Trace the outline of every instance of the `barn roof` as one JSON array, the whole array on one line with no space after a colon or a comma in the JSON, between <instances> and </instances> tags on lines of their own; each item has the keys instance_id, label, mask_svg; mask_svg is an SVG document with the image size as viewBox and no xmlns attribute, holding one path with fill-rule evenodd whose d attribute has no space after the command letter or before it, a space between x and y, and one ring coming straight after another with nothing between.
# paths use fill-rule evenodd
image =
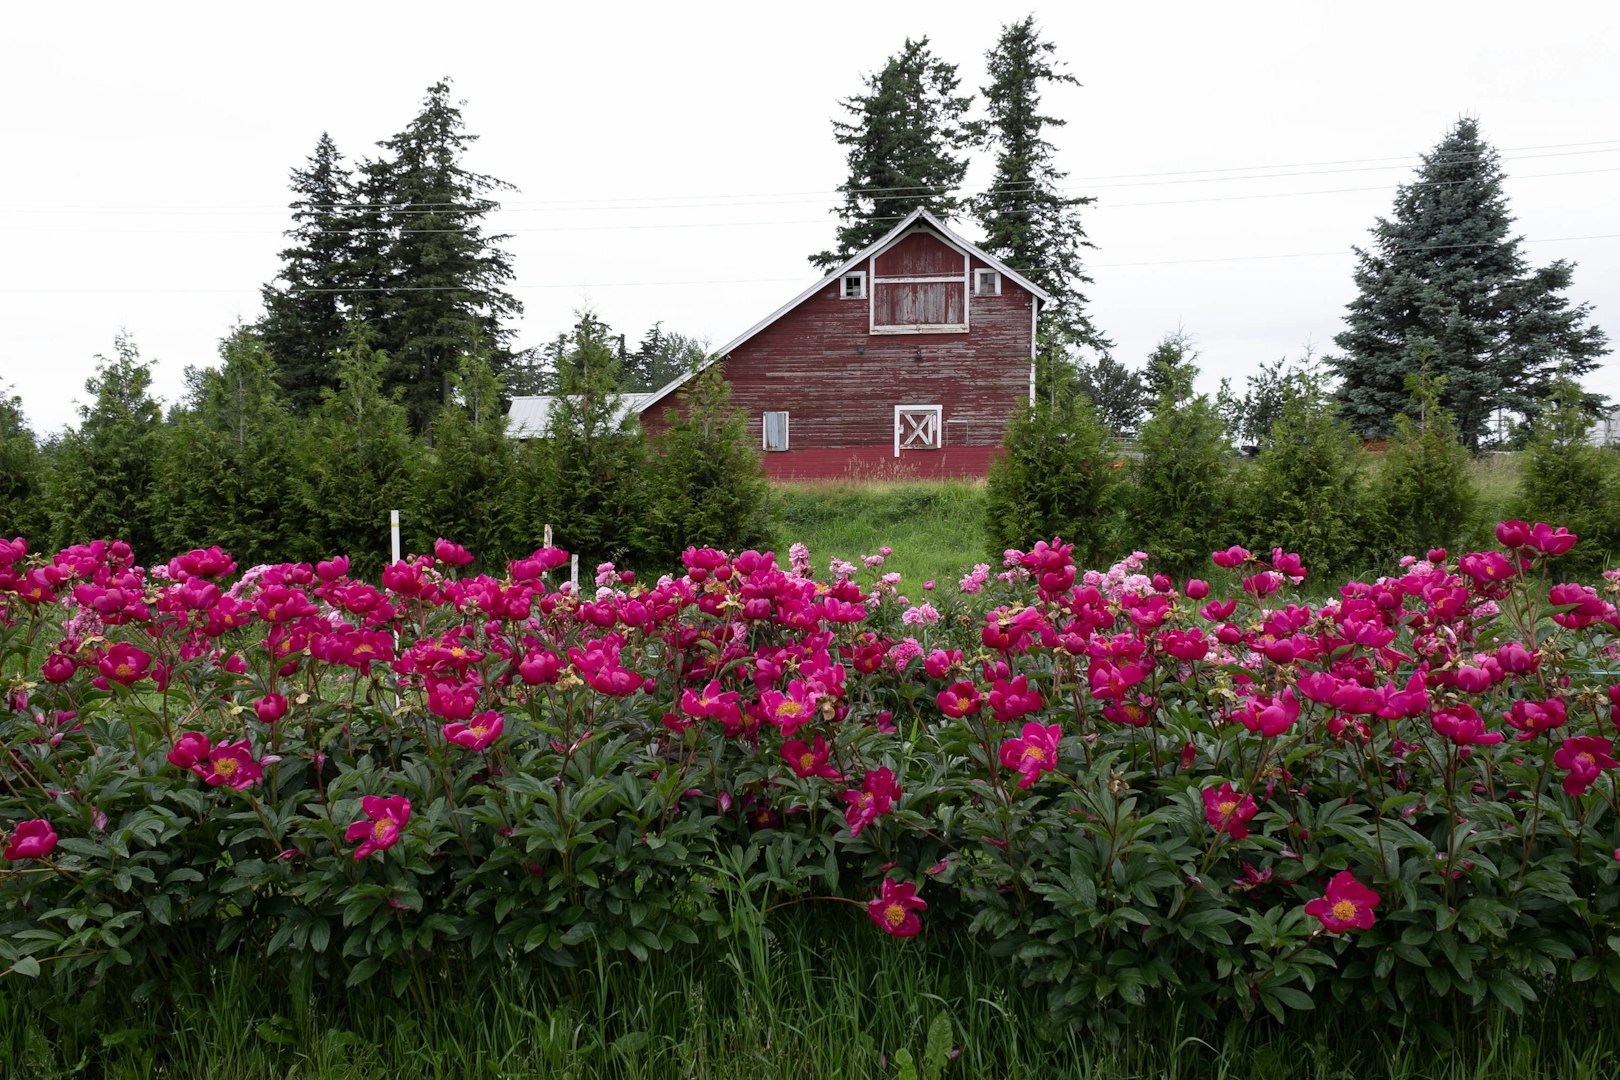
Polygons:
<instances>
[{"instance_id":1,"label":"barn roof","mask_svg":"<svg viewBox=\"0 0 1620 1080\"><path fill-rule=\"evenodd\" d=\"M508 435L520 439L543 437L557 396L519 396L512 399L508 415ZM625 417L643 411L647 399L654 395L648 393L634 393L622 395L612 421L616 427Z\"/></svg>"},{"instance_id":2,"label":"barn roof","mask_svg":"<svg viewBox=\"0 0 1620 1080\"><path fill-rule=\"evenodd\" d=\"M718 360L725 357L850 270L897 240L918 221L926 222L946 240L960 250L981 260L1046 304L1055 302L1051 295L1030 280L954 232L928 210L920 207L908 215L883 237L837 266L832 272L718 350L700 364L658 390L641 396L646 399L635 408L637 412L644 412L691 380Z\"/></svg>"}]
</instances>

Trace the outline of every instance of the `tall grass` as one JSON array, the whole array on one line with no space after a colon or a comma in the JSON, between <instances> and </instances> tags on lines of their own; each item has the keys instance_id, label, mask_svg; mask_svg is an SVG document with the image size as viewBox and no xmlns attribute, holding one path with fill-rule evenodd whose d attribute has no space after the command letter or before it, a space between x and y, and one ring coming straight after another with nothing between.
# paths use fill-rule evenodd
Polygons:
<instances>
[{"instance_id":1,"label":"tall grass","mask_svg":"<svg viewBox=\"0 0 1620 1080\"><path fill-rule=\"evenodd\" d=\"M786 548L797 541L808 545L814 562L823 569L831 557L854 561L885 546L894 550L883 569L901 573L906 589L914 589L930 579L955 582L977 562L999 563L999 557L991 558L984 529L985 495L982 481L921 481L905 483L854 484L838 482L780 485L773 489L772 517L778 553L785 558ZM920 602L921 596L912 591L911 598Z\"/></svg>"},{"instance_id":2,"label":"tall grass","mask_svg":"<svg viewBox=\"0 0 1620 1080\"><path fill-rule=\"evenodd\" d=\"M1567 992L1524 1018L1494 1011L1427 1035L1390 1028L1375 1009L1301 1015L1284 1030L1269 1021L1200 1022L1179 1011L1146 1009L1128 1018L1124 1035L1113 1042L1048 1020L1040 992L1017 985L1008 968L980 949L940 933L898 943L879 936L856 911L810 912L801 904L790 918L765 919L743 905L726 941L637 964L600 956L571 972L508 960L431 973L427 1010L391 997L377 980L348 992L223 956L206 971L176 971L168 984L137 1001L127 987L103 985L79 1001L51 1000L44 986L9 980L0 988L0 1075L45 1080L71 1076L346 1080L507 1077L725 1080L1007 1076L1086 1080L1141 1078L1300 1078L1426 1077L1436 1080L1609 1077L1620 1071L1620 1018L1593 1010Z\"/></svg>"}]
</instances>

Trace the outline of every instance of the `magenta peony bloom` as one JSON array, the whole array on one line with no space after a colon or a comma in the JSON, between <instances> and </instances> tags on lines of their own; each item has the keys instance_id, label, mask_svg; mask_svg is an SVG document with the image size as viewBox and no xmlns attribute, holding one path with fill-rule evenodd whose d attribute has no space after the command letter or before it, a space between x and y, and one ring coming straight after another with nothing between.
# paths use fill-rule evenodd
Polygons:
<instances>
[{"instance_id":1,"label":"magenta peony bloom","mask_svg":"<svg viewBox=\"0 0 1620 1080\"><path fill-rule=\"evenodd\" d=\"M411 802L404 796L388 797L366 796L362 800L362 807L367 819L352 823L346 833L347 840L362 840L354 855L355 860L361 860L376 851L385 850L397 843L411 815Z\"/></svg>"},{"instance_id":2,"label":"magenta peony bloom","mask_svg":"<svg viewBox=\"0 0 1620 1080\"><path fill-rule=\"evenodd\" d=\"M983 698L973 682L964 680L956 682L936 695L936 703L944 714L952 718L960 718L977 713L983 705Z\"/></svg>"},{"instance_id":3,"label":"magenta peony bloom","mask_svg":"<svg viewBox=\"0 0 1620 1080\"><path fill-rule=\"evenodd\" d=\"M1369 888L1360 884L1347 869L1339 873L1329 882L1325 896L1308 902L1305 911L1318 918L1329 932L1337 934L1353 928L1366 930L1375 922L1372 909L1380 902L1381 897Z\"/></svg>"},{"instance_id":4,"label":"magenta peony bloom","mask_svg":"<svg viewBox=\"0 0 1620 1080\"><path fill-rule=\"evenodd\" d=\"M1568 795L1575 796L1584 794L1604 769L1616 768L1617 762L1612 758L1613 745L1608 738L1584 736L1578 736L1565 739L1554 755L1555 765L1569 772L1561 784Z\"/></svg>"},{"instance_id":5,"label":"magenta peony bloom","mask_svg":"<svg viewBox=\"0 0 1620 1080\"><path fill-rule=\"evenodd\" d=\"M488 749L500 736L504 727L504 717L497 711L486 711L471 718L467 725L458 722L446 724L441 731L447 741L471 750L480 751Z\"/></svg>"},{"instance_id":6,"label":"magenta peony bloom","mask_svg":"<svg viewBox=\"0 0 1620 1080\"><path fill-rule=\"evenodd\" d=\"M1007 740L1000 748L1000 760L1005 767L1019 771L1022 775L1017 787L1028 788L1045 772L1056 768L1059 742L1062 737L1061 725L1044 726L1036 722L1029 722L1024 725L1021 737Z\"/></svg>"},{"instance_id":7,"label":"magenta peony bloom","mask_svg":"<svg viewBox=\"0 0 1620 1080\"><path fill-rule=\"evenodd\" d=\"M183 732L174 747L167 755L168 760L178 768L191 769L209 757L212 748L210 741L206 736L193 732Z\"/></svg>"},{"instance_id":8,"label":"magenta peony bloom","mask_svg":"<svg viewBox=\"0 0 1620 1080\"><path fill-rule=\"evenodd\" d=\"M1221 568L1232 569L1242 565L1250 559L1251 554L1247 549L1237 545L1233 546L1225 550L1212 553L1212 561Z\"/></svg>"},{"instance_id":9,"label":"magenta peony bloom","mask_svg":"<svg viewBox=\"0 0 1620 1080\"><path fill-rule=\"evenodd\" d=\"M847 789L842 796L850 804L846 811L846 823L850 829L852 838L857 837L864 828L889 811L894 803L903 793L889 768L883 767L877 770L866 771L861 790Z\"/></svg>"},{"instance_id":10,"label":"magenta peony bloom","mask_svg":"<svg viewBox=\"0 0 1620 1080\"><path fill-rule=\"evenodd\" d=\"M262 778L261 764L252 757L248 740L244 739L234 743L223 743L213 748L206 762L199 762L191 766L191 770L212 786L227 786L240 791L252 786Z\"/></svg>"},{"instance_id":11,"label":"magenta peony bloom","mask_svg":"<svg viewBox=\"0 0 1620 1080\"><path fill-rule=\"evenodd\" d=\"M1239 795L1229 783L1224 783L1217 788L1206 788L1202 793L1208 823L1215 828L1217 834L1224 832L1235 840L1247 839L1249 832L1246 823L1257 814L1257 806L1252 796L1247 794Z\"/></svg>"},{"instance_id":12,"label":"magenta peony bloom","mask_svg":"<svg viewBox=\"0 0 1620 1080\"><path fill-rule=\"evenodd\" d=\"M792 740L785 743L779 751L782 757L790 766L796 775L802 778L814 776L840 781L842 777L829 761L830 748L824 737L817 734L812 745L802 740Z\"/></svg>"},{"instance_id":13,"label":"magenta peony bloom","mask_svg":"<svg viewBox=\"0 0 1620 1080\"><path fill-rule=\"evenodd\" d=\"M1549 557L1556 557L1567 553L1578 540L1577 535L1570 533L1566 527L1554 528L1544 523L1537 523L1530 528L1528 540L1524 545L1533 551Z\"/></svg>"},{"instance_id":14,"label":"magenta peony bloom","mask_svg":"<svg viewBox=\"0 0 1620 1080\"><path fill-rule=\"evenodd\" d=\"M437 538L434 544L434 554L437 561L456 567L467 565L473 560L473 556L465 547L442 538Z\"/></svg>"},{"instance_id":15,"label":"magenta peony bloom","mask_svg":"<svg viewBox=\"0 0 1620 1080\"><path fill-rule=\"evenodd\" d=\"M891 878L886 877L882 883L880 895L867 903L867 911L872 920L887 933L896 937L908 937L916 935L920 929L920 920L914 912L928 908L927 904L916 896L916 886L912 883L897 883Z\"/></svg>"},{"instance_id":16,"label":"magenta peony bloom","mask_svg":"<svg viewBox=\"0 0 1620 1080\"><path fill-rule=\"evenodd\" d=\"M129 686L145 677L151 663L151 655L129 643L119 642L107 650L98 663L98 669L103 677L124 686Z\"/></svg>"},{"instance_id":17,"label":"magenta peony bloom","mask_svg":"<svg viewBox=\"0 0 1620 1080\"><path fill-rule=\"evenodd\" d=\"M18 823L3 851L4 858L11 862L29 858L46 858L57 846L58 838L48 821L40 818Z\"/></svg>"},{"instance_id":18,"label":"magenta peony bloom","mask_svg":"<svg viewBox=\"0 0 1620 1080\"><path fill-rule=\"evenodd\" d=\"M260 721L269 725L279 720L286 714L288 707L287 699L283 695L275 693L265 695L254 702L255 714Z\"/></svg>"}]
</instances>

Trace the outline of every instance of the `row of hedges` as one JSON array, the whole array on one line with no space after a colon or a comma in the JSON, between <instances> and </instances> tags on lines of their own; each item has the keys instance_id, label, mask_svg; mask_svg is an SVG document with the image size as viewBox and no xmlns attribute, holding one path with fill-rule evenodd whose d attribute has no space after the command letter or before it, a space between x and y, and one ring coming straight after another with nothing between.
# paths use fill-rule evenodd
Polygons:
<instances>
[{"instance_id":1,"label":"row of hedges","mask_svg":"<svg viewBox=\"0 0 1620 1080\"><path fill-rule=\"evenodd\" d=\"M607 567L584 597L550 584L566 554L546 548L492 575L458 576L472 556L454 543L384 569L379 586L349 576L347 559L238 569L225 553L199 550L144 570L120 542L31 556L21 540L0 546L0 656L7 686L0 765L0 971L50 980L64 996L117 968L160 990L165 970L225 947L334 980L452 978L465 959L501 956L567 966L608 951L644 959L802 905L850 905L852 935L966 934L1048 991L1054 1013L1110 1026L1131 1006L1171 1001L1202 1015L1294 1012L1355 998L1414 1015L1493 1002L1516 1010L1556 978L1620 994L1620 837L1612 730L1620 706L1614 573L1597 588L1561 581L1573 534L1508 522L1499 549L1414 562L1397 577L1343 584L1334 600L1309 606L1289 597L1308 572L1296 553L1218 551L1206 580L1174 581L1135 558L1101 572L1076 567L1069 545L1041 543L951 587L905 597L878 557L822 575L807 557L688 548L679 572L649 584Z\"/></svg>"}]
</instances>

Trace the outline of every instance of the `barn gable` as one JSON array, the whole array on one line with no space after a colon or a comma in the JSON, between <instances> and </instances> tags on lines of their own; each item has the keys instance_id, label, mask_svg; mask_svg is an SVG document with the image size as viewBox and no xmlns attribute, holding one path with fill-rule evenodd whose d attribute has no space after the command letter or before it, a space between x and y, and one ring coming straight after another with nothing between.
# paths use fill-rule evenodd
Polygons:
<instances>
[{"instance_id":1,"label":"barn gable","mask_svg":"<svg viewBox=\"0 0 1620 1080\"><path fill-rule=\"evenodd\" d=\"M978 284L1000 296L1003 277L1043 304L1052 304L1053 298L1038 286L952 231L928 210L919 208L906 217L890 232L715 352L709 360L650 394L640 407L643 412L653 409L713 363L723 360L788 314L836 284L841 302L869 301L868 333L879 334L957 333L970 331L971 296ZM1034 320L1030 324L1029 356L1034 350ZM987 270L995 277L974 281Z\"/></svg>"},{"instance_id":2,"label":"barn gable","mask_svg":"<svg viewBox=\"0 0 1620 1080\"><path fill-rule=\"evenodd\" d=\"M734 407L744 414L770 476L780 478L983 476L999 449L1008 420L1032 399L1036 320L1050 296L1026 278L960 237L927 212L918 209L880 239L732 341L698 369L649 395L640 408L643 430L656 434L684 404L686 383L707 367L721 363Z\"/></svg>"}]
</instances>

